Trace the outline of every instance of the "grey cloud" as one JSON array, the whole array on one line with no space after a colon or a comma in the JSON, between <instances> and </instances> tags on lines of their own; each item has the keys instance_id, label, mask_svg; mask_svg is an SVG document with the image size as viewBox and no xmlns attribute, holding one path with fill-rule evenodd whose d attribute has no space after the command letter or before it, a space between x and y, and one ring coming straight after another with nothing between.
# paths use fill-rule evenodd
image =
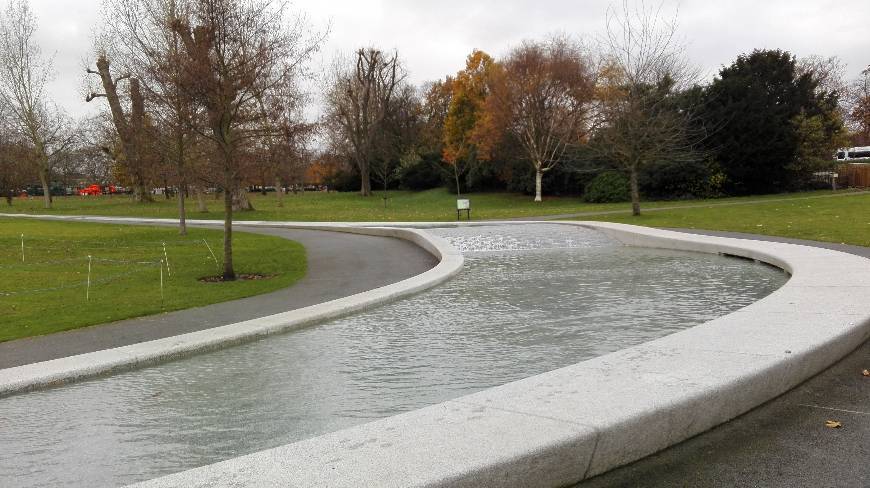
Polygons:
<instances>
[{"instance_id":1,"label":"grey cloud","mask_svg":"<svg viewBox=\"0 0 870 488\"><path fill-rule=\"evenodd\" d=\"M603 30L608 0L566 1L501 1L447 0L422 2L393 0L363 1L298 0L292 6L307 13L314 28L322 28L331 21L331 35L311 67L316 70L328 66L336 51L348 52L361 45L372 44L388 49L398 49L410 72L412 81L419 83L453 73L462 67L466 55L475 47L499 56L523 39L540 38L557 31L593 38ZM870 63L870 32L866 23L870 16L870 3L866 0L831 1L795 0L740 0L730 1L686 0L679 4L680 33L686 41L688 57L710 76L741 53L757 48L782 48L801 56L815 54L840 56L848 65L848 75L853 78ZM99 17L99 0L31 0L40 20L40 38L44 53L56 52L55 65L59 73L51 85L56 101L74 115L81 116L96 109L82 100L82 60L89 56L92 33Z\"/></svg>"}]
</instances>

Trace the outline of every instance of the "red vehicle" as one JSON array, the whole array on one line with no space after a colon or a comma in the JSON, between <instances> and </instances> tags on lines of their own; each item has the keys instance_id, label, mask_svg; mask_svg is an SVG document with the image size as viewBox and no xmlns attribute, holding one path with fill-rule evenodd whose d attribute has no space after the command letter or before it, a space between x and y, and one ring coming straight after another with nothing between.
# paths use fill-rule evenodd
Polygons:
<instances>
[{"instance_id":1,"label":"red vehicle","mask_svg":"<svg viewBox=\"0 0 870 488\"><path fill-rule=\"evenodd\" d=\"M103 191L102 186L94 184L80 190L79 191L79 195L85 196L88 195L102 195Z\"/></svg>"}]
</instances>

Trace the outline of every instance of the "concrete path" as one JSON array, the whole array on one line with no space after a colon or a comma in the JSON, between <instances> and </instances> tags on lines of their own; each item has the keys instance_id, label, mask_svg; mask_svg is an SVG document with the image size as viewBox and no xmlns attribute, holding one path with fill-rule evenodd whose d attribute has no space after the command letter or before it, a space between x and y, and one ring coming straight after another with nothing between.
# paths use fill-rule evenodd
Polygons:
<instances>
[{"instance_id":1,"label":"concrete path","mask_svg":"<svg viewBox=\"0 0 870 488\"><path fill-rule=\"evenodd\" d=\"M305 277L291 287L262 295L190 309L122 321L43 336L22 339L0 343L0 369L142 342L210 328L299 308L354 294L396 282L424 272L438 264L433 256L414 244L398 239L334 232L271 228L254 228L238 225L236 230L278 236L298 241L307 249L308 271Z\"/></svg>"},{"instance_id":2,"label":"concrete path","mask_svg":"<svg viewBox=\"0 0 870 488\"><path fill-rule=\"evenodd\" d=\"M862 371L870 368L870 341L837 364L782 396L710 431L644 459L580 484L578 488L639 487L696 487L700 488L763 487L843 487L870 488L870 377L862 377ZM711 235L805 244L848 252L870 258L870 248L746 234L678 229L683 231ZM842 429L825 428L825 420L836 420L842 423Z\"/></svg>"}]
</instances>

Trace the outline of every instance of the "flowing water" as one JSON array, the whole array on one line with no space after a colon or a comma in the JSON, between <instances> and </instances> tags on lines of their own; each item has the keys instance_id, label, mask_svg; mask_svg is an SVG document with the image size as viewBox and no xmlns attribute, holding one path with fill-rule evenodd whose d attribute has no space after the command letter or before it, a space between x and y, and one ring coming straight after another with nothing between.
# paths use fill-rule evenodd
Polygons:
<instances>
[{"instance_id":1,"label":"flowing water","mask_svg":"<svg viewBox=\"0 0 870 488\"><path fill-rule=\"evenodd\" d=\"M645 342L725 314L760 299L781 286L787 278L781 271L754 262L704 254L625 247L589 229L549 224L433 229L465 254L465 268L459 276L427 292L353 316L220 351L77 384L0 399L0 486L113 486L156 477L299 440L450 399Z\"/></svg>"}]
</instances>

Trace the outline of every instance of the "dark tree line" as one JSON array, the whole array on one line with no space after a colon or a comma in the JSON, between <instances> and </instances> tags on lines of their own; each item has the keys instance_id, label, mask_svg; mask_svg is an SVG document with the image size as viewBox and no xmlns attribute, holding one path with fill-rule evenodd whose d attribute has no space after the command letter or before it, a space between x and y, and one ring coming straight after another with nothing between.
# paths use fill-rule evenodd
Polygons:
<instances>
[{"instance_id":1,"label":"dark tree line","mask_svg":"<svg viewBox=\"0 0 870 488\"><path fill-rule=\"evenodd\" d=\"M332 157L349 162L332 170L328 181L340 189L370 193L370 181L413 190L444 186L454 191L504 190L531 193L538 202L544 194L582 194L600 176L617 190L605 192L632 201L634 213L639 213L641 195L658 198L709 197L791 191L814 187L814 173L833 169L836 148L868 140L867 77L850 85L843 80L842 64L835 58L801 57L779 50L758 50L739 56L710 82L701 83L676 38L676 19L662 18L658 9L631 9L627 5L609 10L605 43L591 47L566 36L523 43L498 60L479 50L469 54L464 70L418 89L406 84L397 53L385 55L373 47L359 51L354 61L339 69L328 91L326 125Z\"/></svg>"}]
</instances>

